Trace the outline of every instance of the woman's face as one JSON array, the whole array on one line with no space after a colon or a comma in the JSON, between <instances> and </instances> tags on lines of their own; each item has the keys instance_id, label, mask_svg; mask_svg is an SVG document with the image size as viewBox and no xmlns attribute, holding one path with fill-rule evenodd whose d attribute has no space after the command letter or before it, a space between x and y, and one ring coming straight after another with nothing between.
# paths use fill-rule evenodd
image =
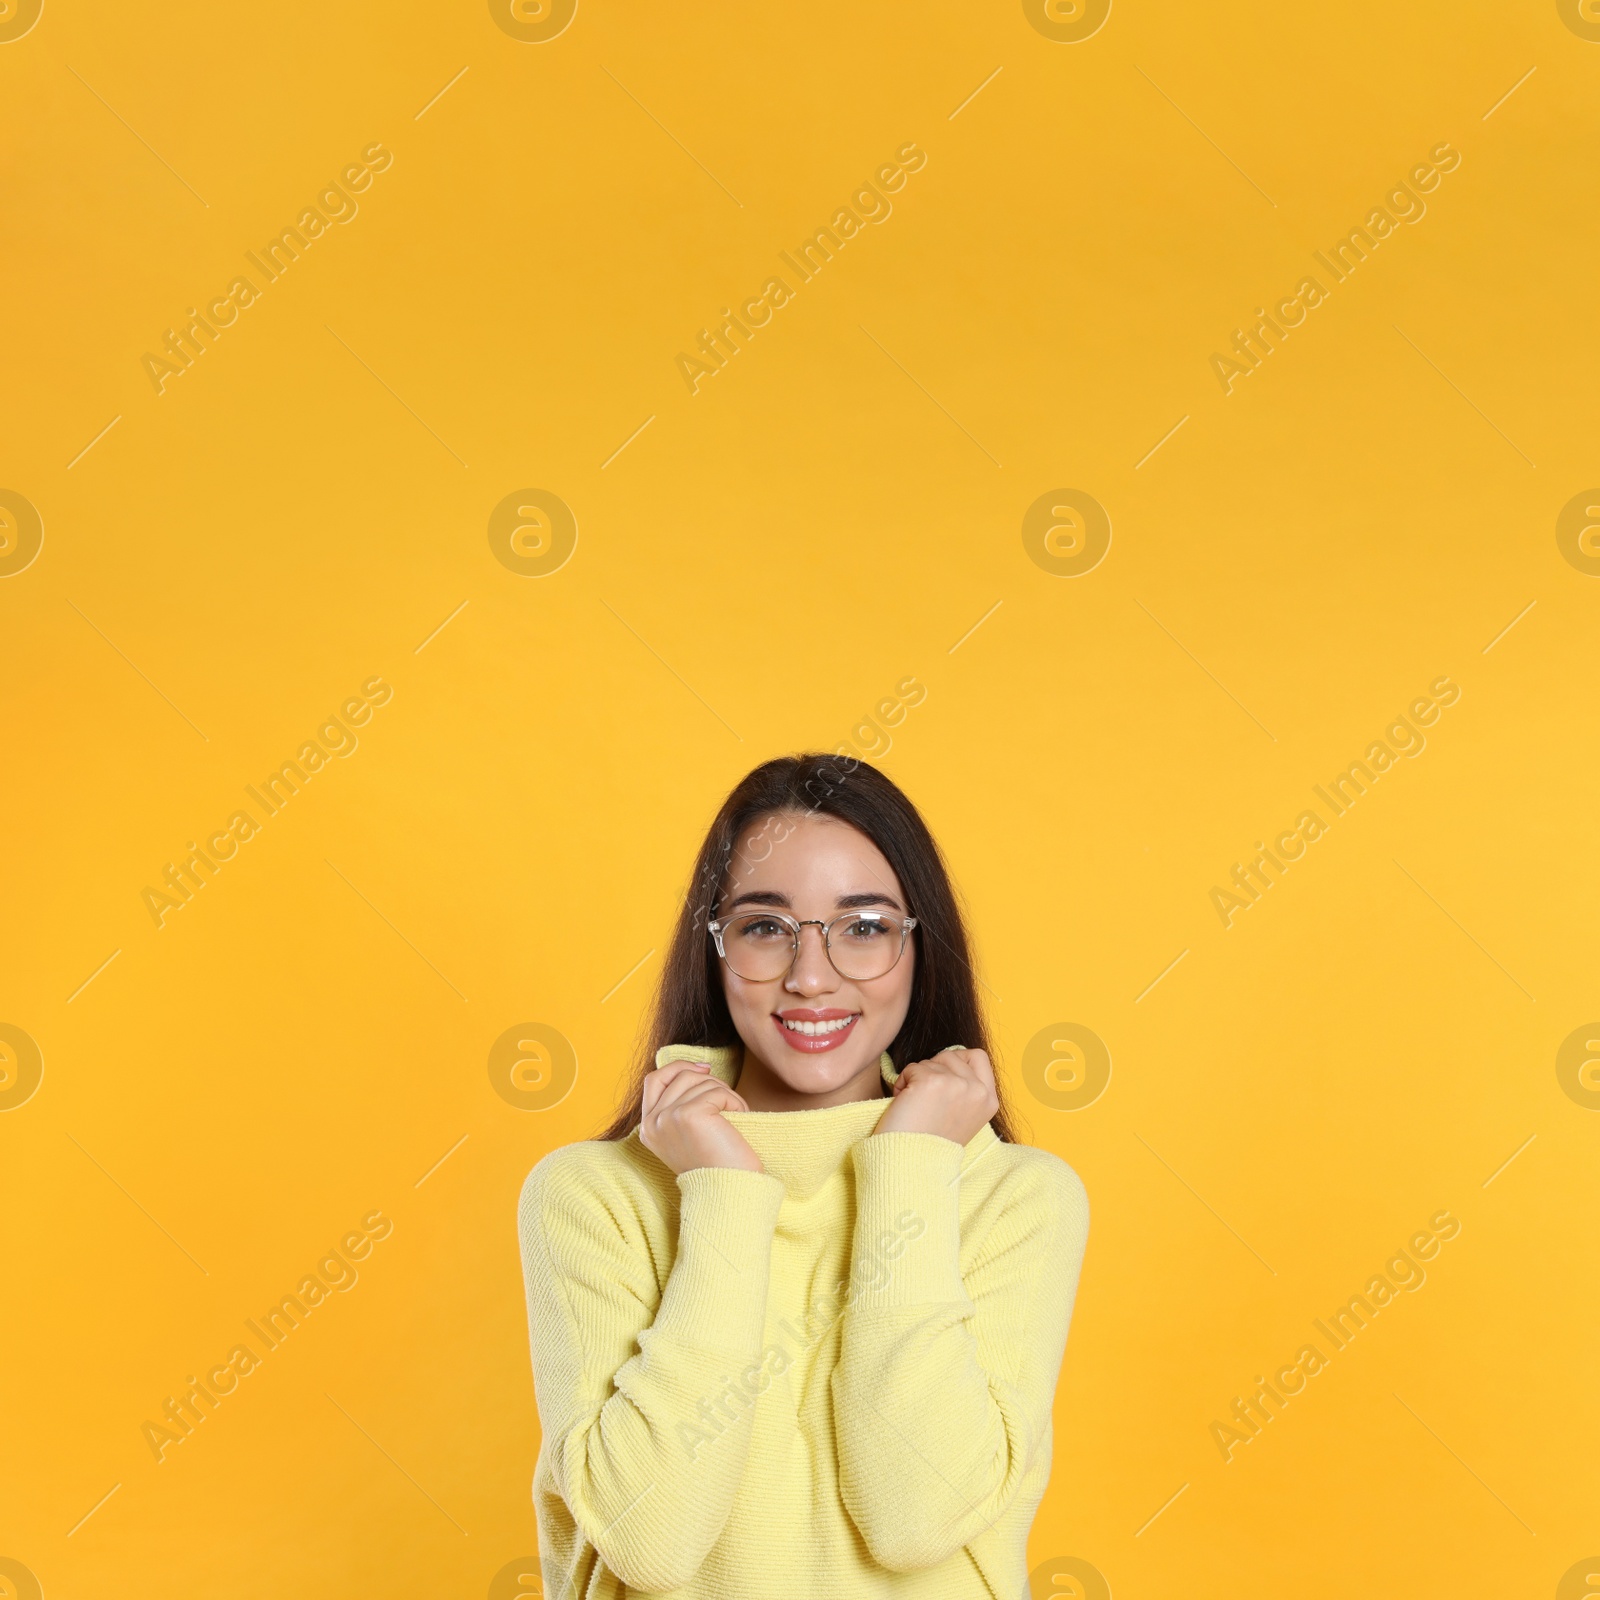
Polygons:
<instances>
[{"instance_id":1,"label":"woman's face","mask_svg":"<svg viewBox=\"0 0 1600 1600\"><path fill-rule=\"evenodd\" d=\"M915 959L914 935L908 939L898 963L883 977L866 980L845 979L832 967L818 926L805 926L793 965L784 976L765 981L744 980L719 961L729 1012L746 1050L786 1087L798 1094L828 1094L873 1067L898 1033L909 1009ZM798 920L827 922L845 911L867 909L910 915L902 887L885 856L862 832L840 819L818 813L784 813L758 819L739 842L716 914L725 919L740 912L769 906Z\"/></svg>"}]
</instances>

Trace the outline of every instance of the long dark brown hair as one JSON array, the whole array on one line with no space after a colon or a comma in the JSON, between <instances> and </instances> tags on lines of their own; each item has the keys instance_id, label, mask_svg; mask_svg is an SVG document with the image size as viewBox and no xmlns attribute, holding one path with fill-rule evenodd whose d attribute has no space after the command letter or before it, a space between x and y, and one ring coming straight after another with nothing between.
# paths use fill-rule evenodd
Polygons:
<instances>
[{"instance_id":1,"label":"long dark brown hair","mask_svg":"<svg viewBox=\"0 0 1600 1600\"><path fill-rule=\"evenodd\" d=\"M770 760L751 771L730 793L719 810L698 853L690 886L674 929L654 1003L651 1021L626 1105L599 1139L621 1140L640 1123L644 1081L659 1048L675 1043L730 1047L741 1042L726 1004L719 967L707 928L745 830L763 816L823 813L851 824L872 841L891 865L908 899L907 913L917 917L913 984L907 1017L888 1050L896 1070L955 1044L995 1055L979 1000L963 917L941 852L919 813L901 789L877 769L854 758L811 753ZM1004 1098L989 1125L1001 1140L1015 1142Z\"/></svg>"}]
</instances>

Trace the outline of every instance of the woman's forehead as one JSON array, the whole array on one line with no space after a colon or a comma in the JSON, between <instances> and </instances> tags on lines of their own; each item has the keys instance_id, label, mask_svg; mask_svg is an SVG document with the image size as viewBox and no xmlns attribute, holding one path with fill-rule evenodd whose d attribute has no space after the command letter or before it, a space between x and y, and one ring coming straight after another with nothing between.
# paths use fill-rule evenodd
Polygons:
<instances>
[{"instance_id":1,"label":"woman's forehead","mask_svg":"<svg viewBox=\"0 0 1600 1600\"><path fill-rule=\"evenodd\" d=\"M775 812L755 818L739 833L725 888L725 898L755 888L774 890L792 900L796 895L830 896L838 900L874 892L901 899L901 888L896 875L876 843L851 823L824 813Z\"/></svg>"}]
</instances>

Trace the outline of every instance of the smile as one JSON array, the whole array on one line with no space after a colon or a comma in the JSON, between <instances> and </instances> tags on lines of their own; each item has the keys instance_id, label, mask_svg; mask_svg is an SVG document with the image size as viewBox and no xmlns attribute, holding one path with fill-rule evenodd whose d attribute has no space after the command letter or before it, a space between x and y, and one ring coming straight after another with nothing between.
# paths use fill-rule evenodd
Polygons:
<instances>
[{"instance_id":1,"label":"smile","mask_svg":"<svg viewBox=\"0 0 1600 1600\"><path fill-rule=\"evenodd\" d=\"M773 1018L789 1047L808 1054L838 1048L848 1037L861 1014L837 1011L811 1012L798 1010L781 1014L774 1013Z\"/></svg>"}]
</instances>

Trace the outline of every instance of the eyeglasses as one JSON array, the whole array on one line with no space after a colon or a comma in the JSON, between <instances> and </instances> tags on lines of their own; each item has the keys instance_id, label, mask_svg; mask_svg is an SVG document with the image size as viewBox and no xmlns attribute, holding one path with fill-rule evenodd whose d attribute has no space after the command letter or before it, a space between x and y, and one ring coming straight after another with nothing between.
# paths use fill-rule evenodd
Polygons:
<instances>
[{"instance_id":1,"label":"eyeglasses","mask_svg":"<svg viewBox=\"0 0 1600 1600\"><path fill-rule=\"evenodd\" d=\"M810 925L821 929L826 954L838 975L852 981L866 981L884 976L900 962L908 936L919 919L877 911L850 911L825 922L815 919L798 920L779 911L761 910L709 921L708 926L719 955L735 975L750 981L769 981L786 976L798 954L801 928Z\"/></svg>"}]
</instances>

